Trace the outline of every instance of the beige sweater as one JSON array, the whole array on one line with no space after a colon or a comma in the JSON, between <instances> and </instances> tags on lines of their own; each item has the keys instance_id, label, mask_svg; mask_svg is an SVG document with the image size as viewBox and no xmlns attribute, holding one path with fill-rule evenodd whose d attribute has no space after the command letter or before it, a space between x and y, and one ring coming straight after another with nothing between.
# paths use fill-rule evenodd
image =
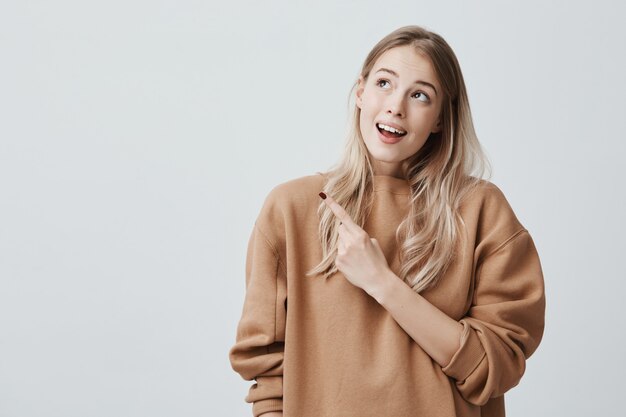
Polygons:
<instances>
[{"instance_id":1,"label":"beige sweater","mask_svg":"<svg viewBox=\"0 0 626 417\"><path fill-rule=\"evenodd\" d=\"M486 180L462 206L461 214L466 226L462 252L444 275L440 285L420 294L464 327L459 348L448 365L442 368L399 326L388 312L363 290L353 285L338 272L325 281L321 276L306 277L305 272L319 263L321 256L316 212L325 179L320 173L294 179L276 186L268 193L249 238L246 262L246 292L235 343L229 353L230 365L246 380L256 379L244 400L253 404L252 410L255 417L265 412L283 410L284 417L454 417L504 417L504 393L518 384L525 370L525 362L537 348L543 336L545 304L544 283L539 257L529 232L521 225L500 189ZM389 176L374 176L375 205L363 229L379 242L393 271L398 274L399 266L394 235L396 227L407 213L410 188L406 181Z\"/></svg>"}]
</instances>

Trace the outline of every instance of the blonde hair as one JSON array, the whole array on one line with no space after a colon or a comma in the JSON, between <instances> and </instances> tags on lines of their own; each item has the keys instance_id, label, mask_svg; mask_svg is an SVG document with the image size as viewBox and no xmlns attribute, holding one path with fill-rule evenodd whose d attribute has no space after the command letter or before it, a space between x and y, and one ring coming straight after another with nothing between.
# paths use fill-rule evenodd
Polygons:
<instances>
[{"instance_id":1,"label":"blonde hair","mask_svg":"<svg viewBox=\"0 0 626 417\"><path fill-rule=\"evenodd\" d=\"M454 258L459 229L464 224L458 212L462 198L481 182L486 170L491 174L491 166L481 147L474 129L466 89L460 67L454 52L441 36L418 26L403 26L381 39L368 54L361 69L361 74L366 81L374 64L383 53L394 47L409 45L417 52L430 59L444 93L441 111L442 130L432 133L421 149L401 163L401 169L410 186L410 203L407 217L401 222L395 233L401 264L399 276L418 293L436 284ZM372 165L359 128L360 109L354 104L343 154L338 163L326 173L327 181L323 191L330 195L344 208L354 221L362 227L370 211L373 200ZM337 249L337 219L322 200L317 212L320 219L319 234L323 258L317 266L307 272L307 276L322 274L326 278L338 271L334 261ZM356 80L350 92L349 101L354 98L352 93L359 84Z\"/></svg>"}]
</instances>

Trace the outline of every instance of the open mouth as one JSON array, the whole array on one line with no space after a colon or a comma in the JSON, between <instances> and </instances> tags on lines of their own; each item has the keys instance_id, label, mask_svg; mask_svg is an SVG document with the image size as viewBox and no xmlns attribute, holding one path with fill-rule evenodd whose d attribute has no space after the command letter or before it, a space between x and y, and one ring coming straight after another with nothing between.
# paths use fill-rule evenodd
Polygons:
<instances>
[{"instance_id":1,"label":"open mouth","mask_svg":"<svg viewBox=\"0 0 626 417\"><path fill-rule=\"evenodd\" d=\"M408 133L405 131L399 131L393 128L389 127L383 127L378 123L376 123L376 127L382 135L388 138L395 139L405 136Z\"/></svg>"}]
</instances>

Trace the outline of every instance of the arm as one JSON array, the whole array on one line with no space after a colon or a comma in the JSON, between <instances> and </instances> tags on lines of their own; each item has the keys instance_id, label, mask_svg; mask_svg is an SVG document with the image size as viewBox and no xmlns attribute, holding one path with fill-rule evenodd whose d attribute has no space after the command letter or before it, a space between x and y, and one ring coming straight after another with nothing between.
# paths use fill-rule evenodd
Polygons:
<instances>
[{"instance_id":1,"label":"arm","mask_svg":"<svg viewBox=\"0 0 626 417\"><path fill-rule=\"evenodd\" d=\"M232 368L246 380L256 379L256 383L251 386L245 401L253 404L252 410L255 417L265 413L282 410L282 387L286 308L286 277L282 263L273 245L255 223L248 245L246 264L246 292L241 319L237 329L236 342L229 353Z\"/></svg>"},{"instance_id":2,"label":"arm","mask_svg":"<svg viewBox=\"0 0 626 417\"><path fill-rule=\"evenodd\" d=\"M415 291L389 269L389 279L382 280L383 285L371 294L392 316L395 320L419 346L442 367L446 366L459 347L459 343L463 329L463 325L448 316ZM415 317L427 317L427 320L416 320Z\"/></svg>"},{"instance_id":3,"label":"arm","mask_svg":"<svg viewBox=\"0 0 626 417\"><path fill-rule=\"evenodd\" d=\"M525 361L537 348L542 338L544 329L545 299L543 275L538 255L532 239L526 229L517 232L495 250L480 261L476 267L476 283L473 302L466 316L458 322L448 317L422 297L415 293L401 280L385 280L386 284L371 294L389 311L403 329L435 360L441 365L444 373L454 379L458 390L467 401L476 405L484 405L490 398L499 396L518 384L525 370ZM429 320L414 320L420 316Z\"/></svg>"}]
</instances>

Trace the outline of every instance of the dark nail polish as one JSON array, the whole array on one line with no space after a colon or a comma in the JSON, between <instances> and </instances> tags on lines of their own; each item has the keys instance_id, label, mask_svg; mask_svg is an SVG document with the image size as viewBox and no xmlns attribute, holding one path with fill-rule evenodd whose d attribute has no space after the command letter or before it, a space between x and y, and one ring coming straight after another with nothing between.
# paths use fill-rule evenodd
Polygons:
<instances>
[{"instance_id":1,"label":"dark nail polish","mask_svg":"<svg viewBox=\"0 0 626 417\"><path fill-rule=\"evenodd\" d=\"M320 192L319 195L322 199L326 199L327 196L326 195L324 192Z\"/></svg>"}]
</instances>

